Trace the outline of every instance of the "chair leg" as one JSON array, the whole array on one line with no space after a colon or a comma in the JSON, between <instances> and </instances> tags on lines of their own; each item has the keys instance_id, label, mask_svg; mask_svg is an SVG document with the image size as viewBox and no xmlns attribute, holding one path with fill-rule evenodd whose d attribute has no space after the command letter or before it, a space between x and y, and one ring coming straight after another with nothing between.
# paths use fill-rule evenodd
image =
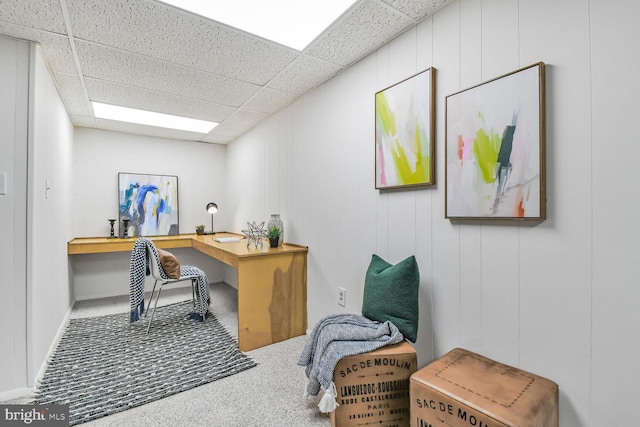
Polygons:
<instances>
[{"instance_id":1,"label":"chair leg","mask_svg":"<svg viewBox=\"0 0 640 427\"><path fill-rule=\"evenodd\" d=\"M196 283L195 279L191 279L192 293L192 302L194 309L196 306L196 296L195 292L196 288Z\"/></svg>"},{"instance_id":2,"label":"chair leg","mask_svg":"<svg viewBox=\"0 0 640 427\"><path fill-rule=\"evenodd\" d=\"M146 332L148 335L150 328L151 324L153 320L155 312L159 298L162 288L162 284L158 290L152 313L151 318L148 325L147 332Z\"/></svg>"},{"instance_id":3,"label":"chair leg","mask_svg":"<svg viewBox=\"0 0 640 427\"><path fill-rule=\"evenodd\" d=\"M149 303L146 310L145 311L144 316L146 317L150 307L153 297L158 280L155 280L154 285L152 289L152 292L150 296Z\"/></svg>"},{"instance_id":4,"label":"chair leg","mask_svg":"<svg viewBox=\"0 0 640 427\"><path fill-rule=\"evenodd\" d=\"M197 279L192 279L193 285L194 290L195 288L195 299L196 297L198 302L197 305L194 298L194 308L199 308L199 314L201 315L203 323L206 319L206 311L204 314L202 311L202 307L204 307L204 303L202 294L198 286L198 282Z\"/></svg>"}]
</instances>

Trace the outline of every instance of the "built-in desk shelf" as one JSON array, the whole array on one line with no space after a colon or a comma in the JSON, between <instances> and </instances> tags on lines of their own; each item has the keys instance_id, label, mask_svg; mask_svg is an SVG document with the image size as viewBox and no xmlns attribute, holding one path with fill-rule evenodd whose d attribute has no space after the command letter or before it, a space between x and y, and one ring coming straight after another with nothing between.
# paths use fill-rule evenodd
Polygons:
<instances>
[{"instance_id":1,"label":"built-in desk shelf","mask_svg":"<svg viewBox=\"0 0 640 427\"><path fill-rule=\"evenodd\" d=\"M159 236L149 237L157 247L165 249L178 248L193 248L236 269L238 274L238 343L241 350L246 351L305 334L307 327L307 259L308 247L300 245L286 243L276 248L270 248L267 239L262 247L247 246L247 240L241 235L225 232L210 235L185 234L172 236ZM68 243L68 254L72 255L120 252L128 252L132 250L137 237L127 238L86 237L74 239ZM239 237L241 241L222 243L214 240L220 237Z\"/></svg>"}]
</instances>

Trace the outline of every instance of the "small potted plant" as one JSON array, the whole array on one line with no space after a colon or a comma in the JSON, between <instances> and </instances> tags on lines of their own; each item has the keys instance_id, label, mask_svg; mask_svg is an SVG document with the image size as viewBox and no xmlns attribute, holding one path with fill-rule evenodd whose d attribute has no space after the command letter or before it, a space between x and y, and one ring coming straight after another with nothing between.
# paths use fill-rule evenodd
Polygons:
<instances>
[{"instance_id":1,"label":"small potted plant","mask_svg":"<svg viewBox=\"0 0 640 427\"><path fill-rule=\"evenodd\" d=\"M194 228L196 229L196 234L199 235L203 235L204 233L205 226L203 225L198 225Z\"/></svg>"},{"instance_id":2,"label":"small potted plant","mask_svg":"<svg viewBox=\"0 0 640 427\"><path fill-rule=\"evenodd\" d=\"M270 243L270 247L278 247L281 234L281 233L280 229L276 226L272 226L268 228L267 233L267 239L268 237Z\"/></svg>"}]
</instances>

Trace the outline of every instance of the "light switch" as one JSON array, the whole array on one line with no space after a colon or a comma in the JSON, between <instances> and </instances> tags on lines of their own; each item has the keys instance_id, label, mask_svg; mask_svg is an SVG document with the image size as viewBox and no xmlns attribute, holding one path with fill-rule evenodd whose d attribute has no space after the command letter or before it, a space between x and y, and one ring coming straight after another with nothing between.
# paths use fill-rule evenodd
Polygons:
<instances>
[{"instance_id":1,"label":"light switch","mask_svg":"<svg viewBox=\"0 0 640 427\"><path fill-rule=\"evenodd\" d=\"M6 186L7 186L6 172L0 172L0 195L5 195L7 194L7 190Z\"/></svg>"}]
</instances>

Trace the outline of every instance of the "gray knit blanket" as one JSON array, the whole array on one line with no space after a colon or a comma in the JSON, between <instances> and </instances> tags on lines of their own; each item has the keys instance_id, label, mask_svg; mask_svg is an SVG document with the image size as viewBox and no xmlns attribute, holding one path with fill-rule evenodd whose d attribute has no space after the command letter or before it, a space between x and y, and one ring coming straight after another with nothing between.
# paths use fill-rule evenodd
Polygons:
<instances>
[{"instance_id":1,"label":"gray knit blanket","mask_svg":"<svg viewBox=\"0 0 640 427\"><path fill-rule=\"evenodd\" d=\"M159 261L159 257L154 243L149 239L145 237L140 237L134 244L131 256L130 265L130 278L129 282L130 300L130 323L136 322L145 311L144 302L144 298L145 278L150 274L148 262L156 262L162 278L170 279L165 273ZM205 273L195 266L184 266L180 265L180 276L198 275L198 285L196 294L198 311L190 314L192 318L203 321L206 317L210 301L209 288L208 280ZM147 254L147 246L155 255L153 260L149 260Z\"/></svg>"},{"instance_id":2,"label":"gray knit blanket","mask_svg":"<svg viewBox=\"0 0 640 427\"><path fill-rule=\"evenodd\" d=\"M298 365L305 367L305 371L308 381L305 395L310 396L317 396L321 387L325 389L325 396L335 398L335 386L332 381L336 365L342 358L375 350L384 346L395 344L405 339L396 326L388 321L381 323L356 314L335 314L324 317L316 324L310 334L298 361ZM321 402L320 409L324 412L328 412L336 408ZM323 410L323 406L330 409Z\"/></svg>"}]
</instances>

